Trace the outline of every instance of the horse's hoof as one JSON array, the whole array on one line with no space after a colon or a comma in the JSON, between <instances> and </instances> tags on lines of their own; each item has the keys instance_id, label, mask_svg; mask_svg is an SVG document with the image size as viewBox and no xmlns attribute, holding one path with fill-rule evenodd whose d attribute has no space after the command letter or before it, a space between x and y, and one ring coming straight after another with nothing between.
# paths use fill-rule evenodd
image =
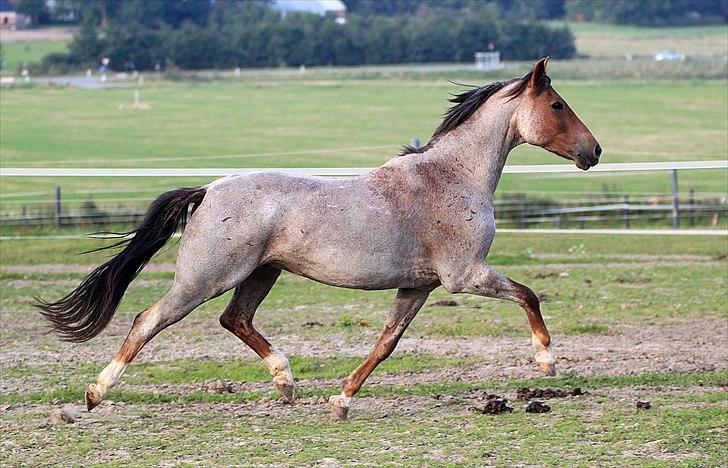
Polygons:
<instances>
[{"instance_id":1,"label":"horse's hoof","mask_svg":"<svg viewBox=\"0 0 728 468\"><path fill-rule=\"evenodd\" d=\"M289 403L294 403L294 386L290 384L286 383L278 384L280 383L274 383L276 387L281 393L285 399Z\"/></svg>"},{"instance_id":2,"label":"horse's hoof","mask_svg":"<svg viewBox=\"0 0 728 468\"><path fill-rule=\"evenodd\" d=\"M340 395L334 395L329 398L329 404L332 410L336 416L338 420L345 420L348 418L349 404L350 399Z\"/></svg>"},{"instance_id":3,"label":"horse's hoof","mask_svg":"<svg viewBox=\"0 0 728 468\"><path fill-rule=\"evenodd\" d=\"M554 363L538 363L539 371L540 369L541 373L547 376L555 376L556 374L556 367Z\"/></svg>"},{"instance_id":4,"label":"horse's hoof","mask_svg":"<svg viewBox=\"0 0 728 468\"><path fill-rule=\"evenodd\" d=\"M86 389L85 395L85 399L87 410L90 411L102 402L102 397L100 393L95 384L89 384Z\"/></svg>"}]
</instances>

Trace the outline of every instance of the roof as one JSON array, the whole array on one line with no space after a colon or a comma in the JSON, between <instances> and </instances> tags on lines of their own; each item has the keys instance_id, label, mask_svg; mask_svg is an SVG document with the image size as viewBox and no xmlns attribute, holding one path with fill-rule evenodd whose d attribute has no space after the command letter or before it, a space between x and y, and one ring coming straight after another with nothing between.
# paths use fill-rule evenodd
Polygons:
<instances>
[{"instance_id":1,"label":"roof","mask_svg":"<svg viewBox=\"0 0 728 468\"><path fill-rule=\"evenodd\" d=\"M274 0L271 5L275 9L279 11L286 12L303 11L323 15L330 11L346 11L347 9L345 4L340 0Z\"/></svg>"},{"instance_id":2,"label":"roof","mask_svg":"<svg viewBox=\"0 0 728 468\"><path fill-rule=\"evenodd\" d=\"M0 11L7 12L14 12L16 11L16 7L8 0L0 0Z\"/></svg>"}]
</instances>

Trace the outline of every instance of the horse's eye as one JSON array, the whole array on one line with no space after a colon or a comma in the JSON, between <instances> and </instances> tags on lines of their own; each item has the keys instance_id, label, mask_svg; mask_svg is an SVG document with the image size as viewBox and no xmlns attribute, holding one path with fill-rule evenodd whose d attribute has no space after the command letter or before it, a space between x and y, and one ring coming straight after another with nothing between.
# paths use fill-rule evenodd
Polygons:
<instances>
[{"instance_id":1,"label":"horse's eye","mask_svg":"<svg viewBox=\"0 0 728 468\"><path fill-rule=\"evenodd\" d=\"M556 110L560 110L563 108L563 104L562 103L557 101L552 104L551 105L552 108Z\"/></svg>"}]
</instances>

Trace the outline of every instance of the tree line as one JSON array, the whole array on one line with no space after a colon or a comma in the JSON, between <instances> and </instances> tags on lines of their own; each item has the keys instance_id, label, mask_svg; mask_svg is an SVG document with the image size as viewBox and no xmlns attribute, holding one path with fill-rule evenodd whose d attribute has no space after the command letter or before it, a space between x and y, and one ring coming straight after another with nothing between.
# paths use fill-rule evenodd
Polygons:
<instances>
[{"instance_id":1,"label":"tree line","mask_svg":"<svg viewBox=\"0 0 728 468\"><path fill-rule=\"evenodd\" d=\"M590 21L647 26L672 26L695 24L725 23L728 19L728 0L343 0L349 12L355 14L386 16L432 16L450 12L475 11L492 4L502 15L528 21L540 19ZM51 3L44 0L12 0L19 12L30 16L35 24L66 22L79 22L84 15L91 14L104 26L110 21L123 22L134 21L150 26L162 22L176 28L188 20L204 26L210 19L217 20L248 0L55 0Z\"/></svg>"},{"instance_id":2,"label":"tree line","mask_svg":"<svg viewBox=\"0 0 728 468\"><path fill-rule=\"evenodd\" d=\"M338 24L333 17L302 13L281 14L262 2L180 2L173 15L164 7L170 3L162 0L116 2L98 1L90 3L80 30L70 45L68 54L53 54L44 60L44 67L97 65L101 57L109 57L111 68L145 70L161 67L175 67L183 69L374 64L440 62L471 62L475 52L496 48L506 60L530 60L546 55L556 58L571 58L576 52L573 36L566 26L551 26L536 20L505 19L496 2L464 2L461 9L440 9L428 15L382 15L363 12L349 14L345 24ZM207 6L203 11L198 8L201 3Z\"/></svg>"},{"instance_id":3,"label":"tree line","mask_svg":"<svg viewBox=\"0 0 728 468\"><path fill-rule=\"evenodd\" d=\"M728 19L728 0L614 0L606 1L584 0L567 0L564 5L566 14L568 18L584 21L643 26L678 26L725 23Z\"/></svg>"}]
</instances>

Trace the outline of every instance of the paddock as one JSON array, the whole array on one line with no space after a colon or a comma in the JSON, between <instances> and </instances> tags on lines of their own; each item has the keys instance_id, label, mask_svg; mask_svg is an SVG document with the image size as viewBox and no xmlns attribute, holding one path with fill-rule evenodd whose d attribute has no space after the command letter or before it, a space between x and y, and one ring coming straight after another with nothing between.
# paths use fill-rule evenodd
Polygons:
<instances>
[{"instance_id":1,"label":"paddock","mask_svg":"<svg viewBox=\"0 0 728 468\"><path fill-rule=\"evenodd\" d=\"M608 173L505 173L498 193L567 199L592 191L616 199L662 196L669 208L661 220L638 219L625 232L620 218L615 225L586 224L587 229L557 229L554 223L500 228L487 261L512 278L531 286L541 299L544 317L554 337L559 375L543 379L533 364L528 323L522 311L512 303L434 291L391 358L365 383L349 421L334 421L326 401L368 352L385 319L394 291L365 292L331 288L285 273L256 315L256 325L289 356L297 387L297 403L285 405L272 387L267 369L251 351L217 324L230 294L212 300L150 342L104 402L91 413L83 411L83 391L118 349L135 315L163 294L172 283L176 247L172 241L132 284L113 322L98 338L83 344L65 344L50 335L31 304L33 296L61 297L107 257L104 252L76 255L109 241L84 237L94 226L56 227L2 226L0 321L0 461L7 465L119 463L147 464L333 464L337 463L444 464L690 464L719 465L726 460L728 356L725 215L712 227L709 218L671 232L671 167L648 171ZM224 77L203 83L146 80L141 97L152 104L149 110L118 109L132 100L132 88L85 90L51 87L4 89L0 117L2 210L28 202L53 203L54 187L62 186L64 208L90 201L101 207L138 210L155 196L174 187L206 183L219 174L201 174L200 169L253 168L349 168L374 166L394 155L405 137L426 137L437 122L458 71L400 80L401 75L364 79L356 69L344 77L313 71L302 80L253 76L239 82ZM605 144L605 164L680 163L720 165L679 171L680 195L716 196L725 208L725 82L712 77L691 82L680 79L647 84L629 79L560 82L554 70L555 84ZM581 389L585 394L538 400L552 407L548 414L527 414L517 389ZM542 151L522 148L512 155L508 167L563 163ZM136 173L121 177L54 172L69 169L171 171L146 176ZM491 395L507 398L512 413L480 414ZM77 419L73 424L59 423L49 416L64 407ZM701 134L701 147L695 151L693 135ZM66 134L51 131L52 125L62 125ZM638 401L651 403L649 409L637 408Z\"/></svg>"}]
</instances>

